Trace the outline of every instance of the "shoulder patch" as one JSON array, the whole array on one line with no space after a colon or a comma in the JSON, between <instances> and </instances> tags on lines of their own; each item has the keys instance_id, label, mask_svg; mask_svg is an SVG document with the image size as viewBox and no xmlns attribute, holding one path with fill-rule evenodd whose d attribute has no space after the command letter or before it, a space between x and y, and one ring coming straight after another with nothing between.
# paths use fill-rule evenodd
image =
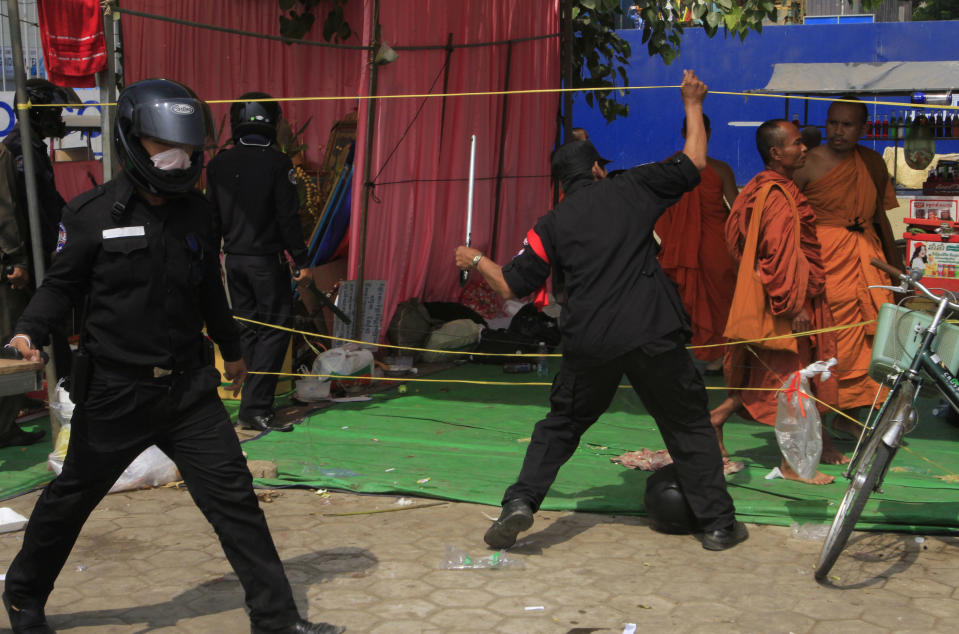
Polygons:
<instances>
[{"instance_id":1,"label":"shoulder patch","mask_svg":"<svg viewBox=\"0 0 959 634\"><path fill-rule=\"evenodd\" d=\"M297 179L297 175L295 167L294 169L290 169L288 173L288 177L290 181L293 185L297 185L298 180Z\"/></svg>"},{"instance_id":2,"label":"shoulder patch","mask_svg":"<svg viewBox=\"0 0 959 634\"><path fill-rule=\"evenodd\" d=\"M55 252L59 254L65 246L67 241L67 233L63 223L59 223L59 229Z\"/></svg>"},{"instance_id":3,"label":"shoulder patch","mask_svg":"<svg viewBox=\"0 0 959 634\"><path fill-rule=\"evenodd\" d=\"M102 196L105 191L104 185L98 185L98 186L83 193L76 196L67 203L66 208L74 212L75 213L80 211L84 206Z\"/></svg>"}]
</instances>

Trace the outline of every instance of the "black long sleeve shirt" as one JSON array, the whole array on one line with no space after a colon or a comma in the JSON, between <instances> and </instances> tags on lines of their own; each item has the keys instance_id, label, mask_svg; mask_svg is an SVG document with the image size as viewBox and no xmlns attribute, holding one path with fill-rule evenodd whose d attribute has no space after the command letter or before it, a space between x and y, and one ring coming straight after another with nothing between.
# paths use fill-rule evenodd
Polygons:
<instances>
[{"instance_id":1,"label":"black long sleeve shirt","mask_svg":"<svg viewBox=\"0 0 959 634\"><path fill-rule=\"evenodd\" d=\"M503 268L504 279L515 295L522 297L535 291L544 284L552 271L563 279L568 298L560 317L564 356L583 365L602 363L675 331L688 329L689 320L675 286L663 272L656 259L657 248L653 235L654 223L667 208L700 182L699 171L683 153L666 161L638 166L610 178L594 182L588 179L577 181L554 211L541 217L530 232L522 251Z\"/></svg>"},{"instance_id":2,"label":"black long sleeve shirt","mask_svg":"<svg viewBox=\"0 0 959 634\"><path fill-rule=\"evenodd\" d=\"M308 267L307 252L299 216L299 201L292 163L286 155L268 146L245 145L241 143L213 158L207 168L207 198L214 204L216 229L223 239L223 249L226 254L249 255L276 255L287 249L299 268Z\"/></svg>"},{"instance_id":3,"label":"black long sleeve shirt","mask_svg":"<svg viewBox=\"0 0 959 634\"><path fill-rule=\"evenodd\" d=\"M40 287L18 321L15 332L28 334L36 344L45 340L52 326L61 322L73 307L86 306L85 346L93 358L119 364L176 369L195 367L205 322L209 336L219 345L224 359L232 362L242 357L238 331L228 307L218 265L218 250L213 235L212 211L208 202L197 191L166 200L161 206L152 206L133 192L133 185L122 172L117 178L77 197L64 208L58 252ZM116 212L116 203L126 206L122 213Z\"/></svg>"}]
</instances>

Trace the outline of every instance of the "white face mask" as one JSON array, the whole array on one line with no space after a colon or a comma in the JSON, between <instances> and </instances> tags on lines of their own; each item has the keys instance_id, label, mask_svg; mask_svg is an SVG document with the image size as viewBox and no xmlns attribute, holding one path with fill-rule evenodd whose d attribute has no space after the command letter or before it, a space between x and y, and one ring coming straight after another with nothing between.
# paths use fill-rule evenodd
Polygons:
<instances>
[{"instance_id":1,"label":"white face mask","mask_svg":"<svg viewBox=\"0 0 959 634\"><path fill-rule=\"evenodd\" d=\"M171 148L150 157L155 167L160 170L166 171L178 169L187 169L192 165L191 155L181 148Z\"/></svg>"}]
</instances>

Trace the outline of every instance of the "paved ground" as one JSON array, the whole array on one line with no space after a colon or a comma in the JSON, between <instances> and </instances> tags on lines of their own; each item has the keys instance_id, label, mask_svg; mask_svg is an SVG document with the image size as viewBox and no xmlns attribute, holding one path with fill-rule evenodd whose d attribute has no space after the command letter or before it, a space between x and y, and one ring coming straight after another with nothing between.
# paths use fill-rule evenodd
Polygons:
<instances>
[{"instance_id":1,"label":"paved ground","mask_svg":"<svg viewBox=\"0 0 959 634\"><path fill-rule=\"evenodd\" d=\"M453 547L478 560L491 554L482 544L482 534L497 509L480 505L296 490L261 492L261 499L302 611L311 618L346 625L350 633L456 632L551 633L623 632L629 622L640 632L954 632L959 614L959 539L858 533L835 569L831 587L816 584L811 575L821 542L795 538L789 528L750 525L752 539L722 554L705 551L693 537L656 534L642 518L561 512L540 512L533 528L507 555L519 565L503 569L443 570L447 549ZM108 495L87 524L46 608L55 629L73 633L187 632L198 633L249 632L240 589L211 530L183 489L168 488ZM22 532L0 535L0 565L5 570L22 540ZM27 516L38 494L34 493L2 503ZM3 614L0 627L9 627Z\"/></svg>"}]
</instances>

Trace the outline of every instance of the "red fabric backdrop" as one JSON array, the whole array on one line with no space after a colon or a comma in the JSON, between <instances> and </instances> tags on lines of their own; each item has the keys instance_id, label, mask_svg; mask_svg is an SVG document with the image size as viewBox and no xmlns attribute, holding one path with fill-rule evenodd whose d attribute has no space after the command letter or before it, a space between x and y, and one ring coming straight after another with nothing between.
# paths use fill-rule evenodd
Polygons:
<instances>
[{"instance_id":1,"label":"red fabric backdrop","mask_svg":"<svg viewBox=\"0 0 959 634\"><path fill-rule=\"evenodd\" d=\"M558 93L508 96L505 131L500 129L504 96L455 96L444 99L379 99L369 174L376 187L368 209L364 278L387 280L383 330L398 302L414 296L427 300L454 300L460 295L452 254L465 235L470 134L478 135L472 245L487 252L493 242L493 214L501 131L505 136L499 216L492 257L505 263L519 247L526 230L550 207L548 165L556 128ZM367 94L369 82L366 51L291 46L126 15L122 16L127 82L160 75L185 82L206 99L229 99L249 90L262 90L276 96L303 97ZM393 47L444 45L450 32L455 45L519 39L558 33L558 0L457 0L380 0L381 37ZM277 3L265 0L124 0L124 8L261 33L279 34ZM284 113L297 124L314 117L306 136L309 159L319 161L331 124L359 105L349 275L355 278L358 260L358 220L363 198L362 180L368 100L284 102ZM441 93L446 50L415 51L399 50L398 60L379 69L378 95ZM452 54L447 92L503 91L506 74L507 45L456 48ZM559 85L559 42L557 37L513 43L509 84L512 90L552 89ZM346 5L347 16L356 34L348 43L370 42L372 0L353 0ZM228 106L214 106L218 121ZM319 24L310 36L319 40Z\"/></svg>"}]
</instances>

